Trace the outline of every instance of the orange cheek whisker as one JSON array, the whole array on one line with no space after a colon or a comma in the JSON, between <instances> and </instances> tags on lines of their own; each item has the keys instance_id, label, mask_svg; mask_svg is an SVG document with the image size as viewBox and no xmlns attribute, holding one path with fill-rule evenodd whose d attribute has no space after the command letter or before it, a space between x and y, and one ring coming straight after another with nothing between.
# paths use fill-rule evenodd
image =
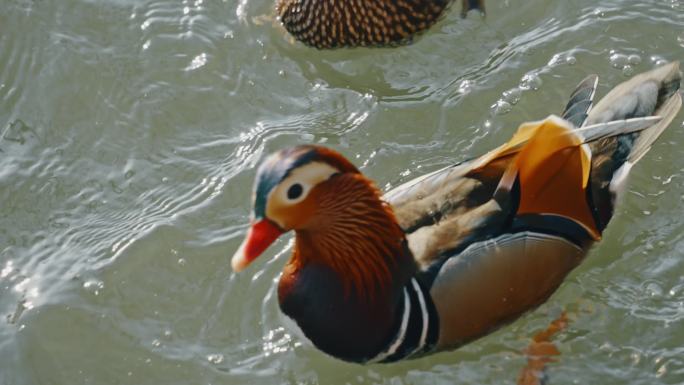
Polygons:
<instances>
[{"instance_id":1,"label":"orange cheek whisker","mask_svg":"<svg viewBox=\"0 0 684 385\"><path fill-rule=\"evenodd\" d=\"M327 187L316 192L317 204L314 222L316 226L300 231L297 238L297 258L322 262L337 272L345 287L345 293L351 293L353 289L358 295L371 301L391 286L392 269L398 265L396 261L405 251L403 247L405 236L395 219L390 207L381 201L378 190L359 174L350 175L346 174L335 178Z\"/></svg>"}]
</instances>

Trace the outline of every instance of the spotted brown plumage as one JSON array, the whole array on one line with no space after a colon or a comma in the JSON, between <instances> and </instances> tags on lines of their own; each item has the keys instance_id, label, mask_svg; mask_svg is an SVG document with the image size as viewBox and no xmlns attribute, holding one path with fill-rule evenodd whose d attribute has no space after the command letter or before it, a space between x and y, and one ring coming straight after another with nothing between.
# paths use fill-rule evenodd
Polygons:
<instances>
[{"instance_id":1,"label":"spotted brown plumage","mask_svg":"<svg viewBox=\"0 0 684 385\"><path fill-rule=\"evenodd\" d=\"M541 121L523 123L509 141L482 156L414 179L383 194L355 167L336 151L311 144L278 151L267 158L257 172L252 223L246 239L231 261L236 272L244 269L283 232L295 231L293 254L285 266L278 285L279 308L296 323L315 346L334 357L353 362L391 362L455 348L488 333L544 302L557 288L570 271L581 263L593 243L601 239L632 166L643 157L681 109L679 63L672 63L636 76L612 90L592 109L597 77L588 78L578 86L562 115L570 121L553 115Z\"/></svg>"},{"instance_id":2,"label":"spotted brown plumage","mask_svg":"<svg viewBox=\"0 0 684 385\"><path fill-rule=\"evenodd\" d=\"M363 46L386 46L407 43L417 34L427 29L437 21L453 0L278 0L276 6L277 13L284 27L297 39L310 46L322 49ZM463 14L474 7L484 12L484 0L463 0Z\"/></svg>"}]
</instances>

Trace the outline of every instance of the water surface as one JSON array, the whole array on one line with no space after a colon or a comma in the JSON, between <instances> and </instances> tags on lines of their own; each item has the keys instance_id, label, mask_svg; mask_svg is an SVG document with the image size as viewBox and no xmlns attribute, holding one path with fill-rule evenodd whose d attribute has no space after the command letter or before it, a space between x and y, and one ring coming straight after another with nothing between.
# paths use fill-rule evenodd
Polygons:
<instances>
[{"instance_id":1,"label":"water surface","mask_svg":"<svg viewBox=\"0 0 684 385\"><path fill-rule=\"evenodd\" d=\"M321 143L343 152L384 188L486 151L506 140L521 122L560 112L571 90L588 72L601 75L600 94L630 75L667 61L684 59L684 1L678 0L525 0L489 1L485 20L474 14L462 21L456 9L412 45L400 48L317 51L292 42L275 22L272 1L4 0L0 12L0 384L513 384L527 359L521 353L533 335L565 310L571 323L555 340L562 355L547 370L550 384L684 384L684 166L682 113L634 171L629 190L603 240L546 304L497 332L459 350L394 365L358 366L332 359L305 344L285 327L273 293L289 239L280 240L244 274L234 276L228 262L245 232L254 167L267 152L297 143Z\"/></svg>"}]
</instances>

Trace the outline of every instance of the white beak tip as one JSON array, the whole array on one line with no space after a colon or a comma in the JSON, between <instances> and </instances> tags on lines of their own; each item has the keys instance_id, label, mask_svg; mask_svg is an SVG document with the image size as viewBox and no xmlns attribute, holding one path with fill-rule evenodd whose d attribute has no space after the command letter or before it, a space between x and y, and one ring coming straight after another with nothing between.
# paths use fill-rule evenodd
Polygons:
<instances>
[{"instance_id":1,"label":"white beak tip","mask_svg":"<svg viewBox=\"0 0 684 385\"><path fill-rule=\"evenodd\" d=\"M244 254L244 242L235 253L231 260L231 266L234 272L238 273L245 269L249 264Z\"/></svg>"}]
</instances>

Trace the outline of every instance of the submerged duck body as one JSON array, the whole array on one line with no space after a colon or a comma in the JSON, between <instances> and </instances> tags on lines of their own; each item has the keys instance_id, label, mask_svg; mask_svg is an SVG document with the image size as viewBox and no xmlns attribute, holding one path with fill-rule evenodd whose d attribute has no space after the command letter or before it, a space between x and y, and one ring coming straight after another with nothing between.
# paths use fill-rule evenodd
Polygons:
<instances>
[{"instance_id":1,"label":"submerged duck body","mask_svg":"<svg viewBox=\"0 0 684 385\"><path fill-rule=\"evenodd\" d=\"M383 194L354 165L332 149L316 146L297 146L270 155L260 167L256 177L252 225L245 240L232 259L233 270L243 270L281 234L294 229L295 241L292 256L285 266L278 287L279 306L320 350L341 359L356 362L390 362L455 348L488 333L544 302L558 287L569 272L581 262L592 244L598 240L611 218L616 200L633 165L646 153L681 108L679 63L672 63L639 75L615 88L592 109L597 76L589 76L576 89L562 116L523 124L509 142L477 158L425 175Z\"/></svg>"},{"instance_id":2,"label":"submerged duck body","mask_svg":"<svg viewBox=\"0 0 684 385\"><path fill-rule=\"evenodd\" d=\"M391 46L410 42L414 36L426 30L439 20L453 0L278 0L276 6L277 13L284 27L298 40L310 46L322 49L364 46ZM484 13L484 0L463 0L462 16L471 9L478 9Z\"/></svg>"}]
</instances>

